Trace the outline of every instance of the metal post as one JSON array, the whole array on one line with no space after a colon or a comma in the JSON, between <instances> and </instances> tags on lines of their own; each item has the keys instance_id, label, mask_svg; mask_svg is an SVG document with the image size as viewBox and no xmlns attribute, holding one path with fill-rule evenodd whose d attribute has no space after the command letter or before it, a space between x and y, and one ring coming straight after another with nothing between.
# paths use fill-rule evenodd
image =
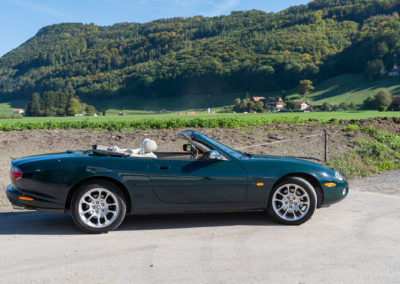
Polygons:
<instances>
[{"instance_id":1,"label":"metal post","mask_svg":"<svg viewBox=\"0 0 400 284\"><path fill-rule=\"evenodd\" d=\"M324 134L324 161L326 164L327 160L327 141L328 143L327 136L328 136L327 133L326 129L323 130Z\"/></svg>"}]
</instances>

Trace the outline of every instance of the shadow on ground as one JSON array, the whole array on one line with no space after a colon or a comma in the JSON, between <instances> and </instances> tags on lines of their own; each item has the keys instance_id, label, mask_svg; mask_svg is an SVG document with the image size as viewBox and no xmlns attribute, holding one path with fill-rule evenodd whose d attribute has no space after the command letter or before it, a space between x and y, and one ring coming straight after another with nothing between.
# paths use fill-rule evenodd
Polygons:
<instances>
[{"instance_id":1,"label":"shadow on ground","mask_svg":"<svg viewBox=\"0 0 400 284\"><path fill-rule=\"evenodd\" d=\"M127 216L123 223L117 230L122 231L173 229L207 227L232 226L279 226L279 224L274 223L268 218L264 212L248 212L244 213L223 213L164 215ZM17 234L26 235L68 235L83 234L75 227L70 214L59 214L30 211L24 212L4 212L0 213L0 235L13 235Z\"/></svg>"}]
</instances>

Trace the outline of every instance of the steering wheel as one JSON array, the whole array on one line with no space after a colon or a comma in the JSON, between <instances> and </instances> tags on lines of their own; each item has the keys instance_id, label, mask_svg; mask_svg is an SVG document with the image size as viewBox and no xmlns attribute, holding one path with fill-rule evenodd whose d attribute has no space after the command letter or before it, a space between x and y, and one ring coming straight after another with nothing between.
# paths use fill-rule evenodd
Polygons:
<instances>
[{"instance_id":1,"label":"steering wheel","mask_svg":"<svg viewBox=\"0 0 400 284\"><path fill-rule=\"evenodd\" d=\"M191 156L195 159L197 160L199 155L199 151L197 148L193 150Z\"/></svg>"}]
</instances>

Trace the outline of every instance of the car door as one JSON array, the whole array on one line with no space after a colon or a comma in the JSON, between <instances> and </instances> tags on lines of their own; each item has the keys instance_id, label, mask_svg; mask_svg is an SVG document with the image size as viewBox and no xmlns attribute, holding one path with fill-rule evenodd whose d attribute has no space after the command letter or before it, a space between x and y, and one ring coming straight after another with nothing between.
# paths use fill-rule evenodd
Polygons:
<instances>
[{"instance_id":1,"label":"car door","mask_svg":"<svg viewBox=\"0 0 400 284\"><path fill-rule=\"evenodd\" d=\"M235 161L227 160L152 160L150 163L150 180L152 188L155 194L161 201L169 203L191 204L208 203L238 203L246 201L247 187L247 181L245 169Z\"/></svg>"}]
</instances>

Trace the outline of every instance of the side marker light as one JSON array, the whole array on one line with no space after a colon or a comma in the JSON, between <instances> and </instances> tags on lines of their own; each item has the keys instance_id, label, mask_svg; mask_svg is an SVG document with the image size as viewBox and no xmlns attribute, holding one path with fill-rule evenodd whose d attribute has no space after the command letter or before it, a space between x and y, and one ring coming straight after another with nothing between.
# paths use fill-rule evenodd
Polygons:
<instances>
[{"instance_id":1,"label":"side marker light","mask_svg":"<svg viewBox=\"0 0 400 284\"><path fill-rule=\"evenodd\" d=\"M35 199L28 197L19 196L18 198L21 200L29 201L33 201Z\"/></svg>"}]
</instances>

